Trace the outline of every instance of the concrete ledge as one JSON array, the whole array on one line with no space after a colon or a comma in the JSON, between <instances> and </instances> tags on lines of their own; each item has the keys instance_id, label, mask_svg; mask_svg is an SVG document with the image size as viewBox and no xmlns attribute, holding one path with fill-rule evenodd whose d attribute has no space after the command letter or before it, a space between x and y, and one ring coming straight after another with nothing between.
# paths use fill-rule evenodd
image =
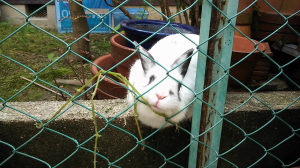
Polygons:
<instances>
[{"instance_id":1,"label":"concrete ledge","mask_svg":"<svg viewBox=\"0 0 300 168\"><path fill-rule=\"evenodd\" d=\"M249 134L258 129L260 131L248 136L269 149L277 145L279 146L269 152L279 158L286 164L290 164L300 157L300 137L294 136L290 128L296 129L300 128L299 117L300 119L300 100L297 101L275 117L268 108L257 100L253 98L248 102L232 113L228 113L250 97L250 94L234 93L227 95L225 111L227 114L223 123L221 146L220 153L224 153L243 140L242 144L225 155L223 157L230 161L239 167L248 167L265 155L264 149L249 139L245 139L244 133L239 129L230 123L231 122L235 124ZM59 167L92 167L93 163L93 154L82 149L77 146L76 142L66 137L51 131L50 129L55 130L74 139L85 148L93 150L94 146L94 138L86 142L87 139L93 136L94 132L94 128L90 111L76 104L74 104L68 111L52 122L35 138L30 142L17 151L19 151L39 158L54 166L76 151L78 151ZM127 112L108 123L103 118L98 117L98 129L106 128L101 133L98 144L99 152L111 162L115 161L134 148L133 152L128 155L114 165L123 167L158 167L164 164L164 158L159 154L152 150L146 148L143 152L137 144L137 140L129 134L125 133L120 130L125 130L138 137L138 135L132 112ZM49 120L53 115L65 102L9 102L5 108L0 111L0 140L10 144L16 148L23 144L40 131L34 126L35 120L13 109L13 108L21 110L43 121ZM159 131L146 140L146 145L155 149L163 154L168 158L180 151L189 144L189 134L182 130L178 132L173 127ZM300 96L300 92L265 92L253 94L276 112L285 108ZM110 120L126 108L126 104L124 100L102 100L100 101L95 101L95 110ZM48 167L42 163L17 153L1 167ZM280 162L268 154L254 167L282 167ZM188 149L170 160L184 167L187 167L188 153ZM14 150L10 147L0 143L0 163L10 156ZM144 138L153 133L155 130L141 125L142 134ZM108 161L98 156L98 167L108 167ZM234 167L221 159L219 163L219 168ZM181 124L186 130L190 131L190 121ZM90 101L78 101L82 105L91 108ZM163 167L178 167L168 163ZM270 121L272 122L261 130L260 128ZM289 137L292 137L279 145L278 144ZM300 166L299 162L292 166Z\"/></svg>"}]
</instances>

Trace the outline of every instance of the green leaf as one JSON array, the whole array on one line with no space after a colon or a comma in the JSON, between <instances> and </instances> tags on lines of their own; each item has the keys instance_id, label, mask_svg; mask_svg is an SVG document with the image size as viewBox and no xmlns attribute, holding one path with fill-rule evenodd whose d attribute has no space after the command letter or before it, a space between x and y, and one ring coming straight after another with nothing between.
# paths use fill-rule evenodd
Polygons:
<instances>
[{"instance_id":1,"label":"green leaf","mask_svg":"<svg viewBox=\"0 0 300 168\"><path fill-rule=\"evenodd\" d=\"M5 22L1 22L0 25L1 26L5 26L9 24Z\"/></svg>"},{"instance_id":2,"label":"green leaf","mask_svg":"<svg viewBox=\"0 0 300 168\"><path fill-rule=\"evenodd\" d=\"M46 62L44 63L40 63L41 66L46 66L51 62Z\"/></svg>"},{"instance_id":3,"label":"green leaf","mask_svg":"<svg viewBox=\"0 0 300 168\"><path fill-rule=\"evenodd\" d=\"M143 15L143 17L147 18L147 16L145 12L143 11L136 11Z\"/></svg>"},{"instance_id":4,"label":"green leaf","mask_svg":"<svg viewBox=\"0 0 300 168\"><path fill-rule=\"evenodd\" d=\"M54 54L52 53L48 55L48 58L51 62L54 56Z\"/></svg>"},{"instance_id":5,"label":"green leaf","mask_svg":"<svg viewBox=\"0 0 300 168\"><path fill-rule=\"evenodd\" d=\"M119 30L120 28L120 22L118 25L114 27L114 30Z\"/></svg>"},{"instance_id":6,"label":"green leaf","mask_svg":"<svg viewBox=\"0 0 300 168\"><path fill-rule=\"evenodd\" d=\"M52 61L54 61L60 57L54 57Z\"/></svg>"},{"instance_id":7,"label":"green leaf","mask_svg":"<svg viewBox=\"0 0 300 168\"><path fill-rule=\"evenodd\" d=\"M144 9L144 10L148 12L148 8L145 6L140 7Z\"/></svg>"},{"instance_id":8,"label":"green leaf","mask_svg":"<svg viewBox=\"0 0 300 168\"><path fill-rule=\"evenodd\" d=\"M141 17L137 15L134 16L138 19L141 19Z\"/></svg>"}]
</instances>

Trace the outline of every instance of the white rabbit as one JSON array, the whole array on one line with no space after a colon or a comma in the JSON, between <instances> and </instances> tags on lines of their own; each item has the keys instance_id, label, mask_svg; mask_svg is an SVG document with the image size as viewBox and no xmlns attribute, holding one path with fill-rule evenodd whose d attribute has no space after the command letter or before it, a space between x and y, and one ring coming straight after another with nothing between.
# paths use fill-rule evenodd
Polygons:
<instances>
[{"instance_id":1,"label":"white rabbit","mask_svg":"<svg viewBox=\"0 0 300 168\"><path fill-rule=\"evenodd\" d=\"M185 34L186 38L180 34L174 34L166 37L157 42L149 51L140 46L138 48L140 52L140 59L134 63L130 70L129 81L136 89L149 103L152 109L169 117L173 116L170 121L176 124L183 120L192 116L192 105L185 109L179 113L178 112L188 105L194 98L194 92L196 74L197 60L198 54L196 49L199 42L199 35L191 34ZM163 117L155 113L147 106L141 102L137 102L137 107L138 119L144 124L154 128L159 128L166 123L166 119ZM127 99L130 106L136 101L129 90L128 92ZM194 54L191 59L189 59L182 64L180 64L194 52ZM169 73L169 78L166 72L177 66L179 66ZM159 65L145 56L148 56L161 65ZM183 84L182 85L175 80L177 80ZM171 126L168 122L166 126Z\"/></svg>"}]
</instances>

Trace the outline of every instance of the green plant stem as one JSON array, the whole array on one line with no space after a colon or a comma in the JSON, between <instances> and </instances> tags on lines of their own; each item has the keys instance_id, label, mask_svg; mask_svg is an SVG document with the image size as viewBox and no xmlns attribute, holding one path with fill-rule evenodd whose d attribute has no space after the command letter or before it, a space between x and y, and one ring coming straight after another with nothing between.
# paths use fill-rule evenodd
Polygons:
<instances>
[{"instance_id":1,"label":"green plant stem","mask_svg":"<svg viewBox=\"0 0 300 168\"><path fill-rule=\"evenodd\" d=\"M97 151L97 147L98 139L101 135L98 134L97 126L96 115L95 117L94 101L93 102L94 97L96 94L96 93L100 79L101 79L101 74L99 74L95 88L93 93L92 94L91 98L92 110L93 119L94 123L95 133L95 139L94 154L94 168L96 168L96 161Z\"/></svg>"},{"instance_id":2,"label":"green plant stem","mask_svg":"<svg viewBox=\"0 0 300 168\"><path fill-rule=\"evenodd\" d=\"M78 95L79 95L79 94L88 84L94 80L94 78L98 77L102 72L103 74L103 70L101 70L96 74L84 85L79 89L77 91L62 107L58 110L50 120L54 119L70 102ZM42 123L37 123L35 124L37 128L40 128L45 125Z\"/></svg>"},{"instance_id":3,"label":"green plant stem","mask_svg":"<svg viewBox=\"0 0 300 168\"><path fill-rule=\"evenodd\" d=\"M76 96L91 82L97 77L98 77L95 89L93 93L91 98L92 108L93 119L95 130L96 136L95 134L95 139L94 158L94 167L96 168L96 157L98 137L99 139L100 135L98 134L97 127L96 118L94 108L94 103L93 99L96 93L100 79L101 79L101 74L105 73L107 71L103 70L101 70L96 74L87 82L79 89L77 91L62 107L58 110L50 120L54 119ZM107 72L107 73L112 75L119 79L121 81L129 88L129 85L135 93L140 96L141 95L129 81L125 77L118 73L112 72ZM140 129L139 123L137 117L138 117L138 113L136 109L137 104L135 104L134 107L134 116L138 131L138 133L141 141L143 139L142 136ZM169 117L165 115L167 114L160 113L153 110L147 100L143 98L143 96L139 97L144 101L149 108L156 114L165 118L167 118ZM40 128L45 125L42 123L37 123L35 124L37 128ZM136 99L135 95L132 93L134 98ZM142 150L144 150L144 146L142 146ZM178 126L176 123L176 130ZM146 144L144 143L146 142L142 141L143 144Z\"/></svg>"},{"instance_id":4,"label":"green plant stem","mask_svg":"<svg viewBox=\"0 0 300 168\"><path fill-rule=\"evenodd\" d=\"M137 117L138 117L137 108L136 110L137 106L136 108L137 104L135 104L134 107L134 117L137 127L140 139L141 141L143 139L142 136L140 129L139 123ZM144 147L146 146L142 146L141 150L144 150L146 148ZM145 141L143 141L141 142L145 145Z\"/></svg>"}]
</instances>

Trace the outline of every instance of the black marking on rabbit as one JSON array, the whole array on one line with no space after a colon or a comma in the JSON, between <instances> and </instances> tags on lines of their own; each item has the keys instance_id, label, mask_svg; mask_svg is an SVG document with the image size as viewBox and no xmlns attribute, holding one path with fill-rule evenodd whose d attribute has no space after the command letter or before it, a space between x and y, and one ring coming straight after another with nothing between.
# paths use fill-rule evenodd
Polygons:
<instances>
[{"instance_id":1,"label":"black marking on rabbit","mask_svg":"<svg viewBox=\"0 0 300 168\"><path fill-rule=\"evenodd\" d=\"M172 68L173 68L185 60L182 59L185 59L185 57L182 57L186 55L186 58L188 57L192 54L194 49L192 48L186 51L186 52L182 54L182 56L176 59L172 66ZM184 78L188 69L191 59L191 57L189 58L181 65L179 66L181 66L180 71L181 69L181 73L180 73L182 76Z\"/></svg>"}]
</instances>

